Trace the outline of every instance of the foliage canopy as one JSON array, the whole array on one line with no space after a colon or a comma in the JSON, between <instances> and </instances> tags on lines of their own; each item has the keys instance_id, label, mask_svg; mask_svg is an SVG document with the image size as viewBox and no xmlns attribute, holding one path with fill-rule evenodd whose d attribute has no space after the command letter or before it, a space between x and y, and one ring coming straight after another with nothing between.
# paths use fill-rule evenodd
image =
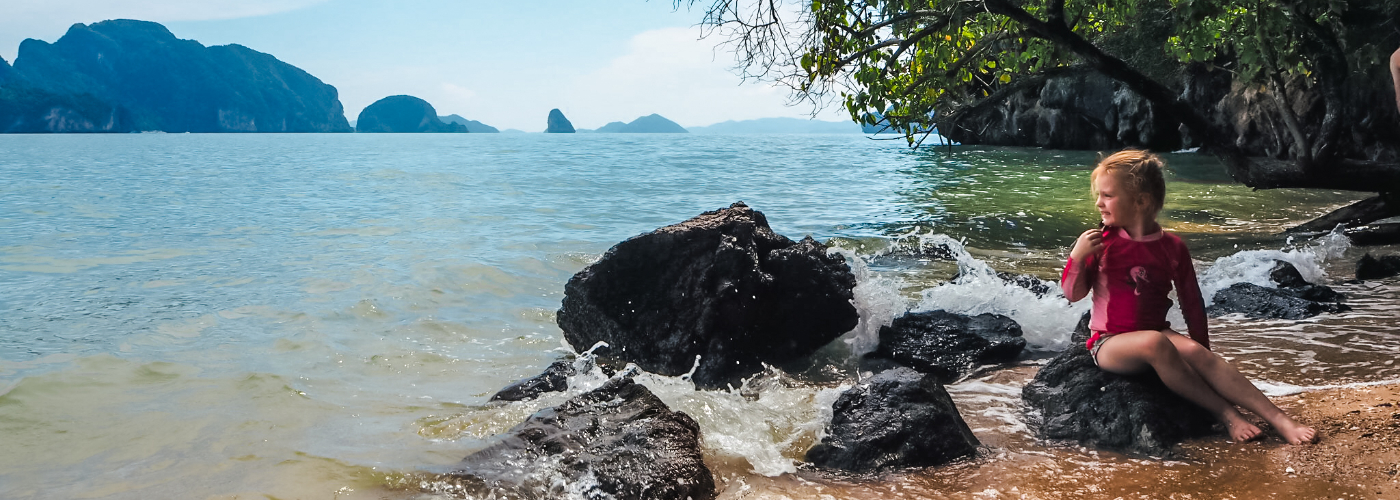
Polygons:
<instances>
[{"instance_id":1,"label":"foliage canopy","mask_svg":"<svg viewBox=\"0 0 1400 500\"><path fill-rule=\"evenodd\" d=\"M1165 84L1188 62L1228 69L1236 82L1255 86L1282 104L1293 91L1318 90L1327 106L1326 120L1309 133L1288 105L1275 106L1294 139L1290 155L1305 175L1316 164L1338 160L1332 150L1345 120L1344 94L1349 78L1379 85L1388 80L1384 59L1400 42L1400 0L1357 2L1329 0L814 0L785 4L780 0L711 0L703 23L732 43L744 75L775 80L790 86L798 98L815 99L837 97L857 122L874 125L881 120L916 145L939 123L948 123L973 106L1073 68L1090 68L1121 82L1158 107L1226 161L1239 179L1253 165L1224 136L1212 130L1202 110L1193 109Z\"/></svg>"}]
</instances>

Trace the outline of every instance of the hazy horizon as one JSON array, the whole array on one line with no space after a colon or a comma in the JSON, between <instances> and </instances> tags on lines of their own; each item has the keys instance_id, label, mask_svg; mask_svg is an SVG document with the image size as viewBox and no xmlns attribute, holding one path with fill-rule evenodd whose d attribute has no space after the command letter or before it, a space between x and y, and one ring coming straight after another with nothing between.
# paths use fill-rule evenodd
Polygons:
<instances>
[{"instance_id":1,"label":"hazy horizon","mask_svg":"<svg viewBox=\"0 0 1400 500\"><path fill-rule=\"evenodd\" d=\"M700 39L700 10L673 9L670 2L629 1L597 6L552 1L533 9L480 1L427 0L402 9L365 0L252 0L154 1L113 5L95 0L45 2L16 0L0 23L0 57L14 64L20 41L29 37L53 43L75 23L89 24L110 19L137 19L163 23L177 38L195 40L207 46L236 43L277 57L336 87L348 120L354 120L365 106L390 95L407 94L429 101L441 116L455 114L503 129L543 130L548 110L558 108L579 128L595 129L613 121L629 121L655 112L687 127L772 117L813 118L812 105L787 106L789 91L764 82L745 82L731 70L734 56L714 38ZM815 114L818 121L849 121L844 109L830 105Z\"/></svg>"}]
</instances>

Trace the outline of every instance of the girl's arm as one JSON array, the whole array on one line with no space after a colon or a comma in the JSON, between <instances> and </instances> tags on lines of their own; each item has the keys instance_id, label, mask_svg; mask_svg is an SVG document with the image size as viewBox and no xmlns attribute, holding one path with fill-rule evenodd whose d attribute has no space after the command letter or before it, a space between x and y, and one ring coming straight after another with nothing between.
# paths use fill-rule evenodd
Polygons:
<instances>
[{"instance_id":1,"label":"girl's arm","mask_svg":"<svg viewBox=\"0 0 1400 500\"><path fill-rule=\"evenodd\" d=\"M1084 298L1089 293L1096 268L1096 257L1103 247L1102 240L1102 229L1095 228L1082 233L1071 250L1069 258L1062 273L1061 284L1063 292L1070 302L1076 302Z\"/></svg>"},{"instance_id":2,"label":"girl's arm","mask_svg":"<svg viewBox=\"0 0 1400 500\"><path fill-rule=\"evenodd\" d=\"M1204 303L1195 271L1189 252L1184 243L1180 244L1176 275L1174 279L1181 308L1186 321L1190 337L1210 350L1207 322Z\"/></svg>"}]
</instances>

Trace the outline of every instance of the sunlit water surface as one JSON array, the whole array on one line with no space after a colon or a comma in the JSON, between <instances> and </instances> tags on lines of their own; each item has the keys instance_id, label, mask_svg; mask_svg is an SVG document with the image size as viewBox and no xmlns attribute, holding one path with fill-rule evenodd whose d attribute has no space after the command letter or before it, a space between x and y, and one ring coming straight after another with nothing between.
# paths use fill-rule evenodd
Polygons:
<instances>
[{"instance_id":1,"label":"sunlit water surface","mask_svg":"<svg viewBox=\"0 0 1400 500\"><path fill-rule=\"evenodd\" d=\"M0 498L412 498L448 495L435 475L533 413L601 382L597 372L574 377L572 391L525 403L487 404L490 394L570 353L553 321L566 279L625 238L742 200L765 213L777 232L796 238L810 234L846 255L857 272L862 325L822 353L828 364L793 374L774 369L734 391L697 392L685 380L644 374L640 379L672 406L697 418L705 434L706 459L727 498L1068 498L1125 496L1159 487L1202 495L1339 493L1332 484L1271 487L1195 462L1124 456L1036 442L1020 404L1020 389L1046 357L1063 348L1087 301L1071 306L1056 294L1041 299L989 277L994 269L1055 279L1071 240L1096 220L1086 182L1095 153L977 148L907 150L900 141L874 141L861 136L485 135L146 135L0 137ZM1216 346L1259 385L1275 396L1319 387L1400 379L1395 280L1345 284L1363 250L1329 237L1287 240L1278 231L1359 198L1353 193L1287 190L1255 191L1229 183L1211 158L1181 154L1167 157L1173 169L1162 223L1189 241L1207 293L1241 280L1264 284L1273 258L1289 259L1309 278L1347 293L1353 312L1301 321L1211 320ZM952 466L869 477L833 475L800 466L830 417L830 403L858 377L850 353L871 348L879 325L908 309L1006 313L1021 323L1033 348L1024 362L978 374L948 388L985 448L978 457Z\"/></svg>"}]
</instances>

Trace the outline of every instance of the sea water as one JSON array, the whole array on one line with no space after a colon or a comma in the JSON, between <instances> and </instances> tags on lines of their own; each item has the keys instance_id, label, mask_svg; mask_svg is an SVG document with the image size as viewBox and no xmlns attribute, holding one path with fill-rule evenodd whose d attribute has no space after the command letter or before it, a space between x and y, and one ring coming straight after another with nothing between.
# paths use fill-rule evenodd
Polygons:
<instances>
[{"instance_id":1,"label":"sea water","mask_svg":"<svg viewBox=\"0 0 1400 500\"><path fill-rule=\"evenodd\" d=\"M726 498L836 496L992 497L993 484L965 477L1021 477L1023 487L1067 496L1083 486L1030 478L1027 469L1098 466L1099 455L1038 444L1031 435L1018 393L1040 362L1068 345L1069 332L1088 304L1069 305L1056 291L1042 298L994 278L997 270L1056 280L1069 244L1096 220L1086 181L1095 153L972 147L908 149L902 143L856 135L722 136L599 134L250 135L140 134L126 135L0 136L0 498L417 498L460 494L435 475L537 411L603 382L601 371L583 370L567 392L524 403L488 404L491 393L574 352L553 322L567 279L620 240L740 201L764 213L776 231L795 239L810 234L847 259L856 273L860 325L819 355L828 363L799 374L770 369L731 391L697 391L683 378L641 374L637 379L702 425L706 458ZM1280 230L1360 198L1356 193L1307 190L1254 191L1229 182L1213 158L1173 153L1163 225L1188 240L1207 294L1238 281L1263 284L1274 259L1290 260L1308 278L1345 292L1354 311L1299 321L1212 319L1214 345L1270 394L1400 379L1396 281L1344 283L1362 252L1335 235L1283 238ZM800 466L802 455L822 437L833 400L860 377L853 358L872 349L880 326L908 310L1004 313L1021 323L1032 349L1025 362L975 375L948 388L986 449L973 464L900 477L822 479ZM1148 461L1142 468L1156 475L1181 464ZM589 484L566 489L586 497Z\"/></svg>"}]
</instances>

